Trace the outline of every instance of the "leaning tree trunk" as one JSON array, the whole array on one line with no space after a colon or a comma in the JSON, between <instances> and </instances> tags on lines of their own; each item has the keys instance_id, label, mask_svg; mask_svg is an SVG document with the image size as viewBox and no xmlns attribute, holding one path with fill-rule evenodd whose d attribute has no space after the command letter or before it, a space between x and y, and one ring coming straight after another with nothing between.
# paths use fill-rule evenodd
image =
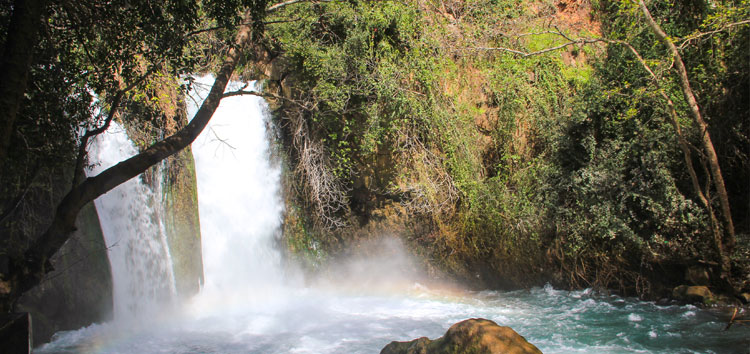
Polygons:
<instances>
[{"instance_id":1,"label":"leaning tree trunk","mask_svg":"<svg viewBox=\"0 0 750 354\"><path fill-rule=\"evenodd\" d=\"M729 273L731 265L729 256L733 251L735 244L735 235L729 200L717 155L709 133L708 126L703 118L693 91L690 85L686 68L679 52L674 44L660 26L655 22L643 0L639 0L639 5L650 27L660 41L667 47L674 58L674 63L677 70L683 95L689 107L689 113L699 128L702 146L708 162L713 183L719 199L725 230L725 235L723 245L724 254L720 255L722 260L721 264L722 278L729 280Z\"/></svg>"},{"instance_id":2,"label":"leaning tree trunk","mask_svg":"<svg viewBox=\"0 0 750 354\"><path fill-rule=\"evenodd\" d=\"M0 295L0 305L8 310L22 294L38 284L51 269L49 260L62 246L75 228L75 220L82 207L120 184L142 173L153 165L183 149L193 142L206 126L220 103L224 91L241 57L242 49L250 43L252 31L250 25L242 25L237 34L234 45L228 52L226 57L216 75L215 81L208 95L189 124L173 135L154 144L142 152L109 168L94 177L89 177L70 191L58 206L53 221L47 230L33 242L31 246L24 254L23 259L12 259L4 286L11 288L9 293Z\"/></svg>"},{"instance_id":3,"label":"leaning tree trunk","mask_svg":"<svg viewBox=\"0 0 750 354\"><path fill-rule=\"evenodd\" d=\"M0 61L0 173L8 151L15 121L25 94L34 48L37 42L37 38L48 0L16 0L13 4L13 10L6 35L5 43Z\"/></svg>"}]
</instances>

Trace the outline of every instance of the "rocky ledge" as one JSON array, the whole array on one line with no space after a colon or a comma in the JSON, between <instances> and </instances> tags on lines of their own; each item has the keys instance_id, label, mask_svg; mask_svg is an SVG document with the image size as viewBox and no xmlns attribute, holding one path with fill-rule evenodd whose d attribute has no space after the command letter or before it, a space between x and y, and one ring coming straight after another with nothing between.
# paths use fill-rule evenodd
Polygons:
<instances>
[{"instance_id":1,"label":"rocky ledge","mask_svg":"<svg viewBox=\"0 0 750 354\"><path fill-rule=\"evenodd\" d=\"M393 341L382 350L380 354L439 354L462 353L489 354L542 354L538 348L531 344L522 336L509 327L501 326L491 320L476 318L459 322L450 327L444 336L434 340L430 340L426 337L419 338L412 341L402 342Z\"/></svg>"}]
</instances>

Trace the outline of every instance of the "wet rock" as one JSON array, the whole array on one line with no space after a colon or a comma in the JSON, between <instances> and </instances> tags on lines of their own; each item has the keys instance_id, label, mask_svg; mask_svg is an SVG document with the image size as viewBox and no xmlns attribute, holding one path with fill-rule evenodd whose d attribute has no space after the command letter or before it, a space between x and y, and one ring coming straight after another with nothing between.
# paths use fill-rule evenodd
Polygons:
<instances>
[{"instance_id":1,"label":"wet rock","mask_svg":"<svg viewBox=\"0 0 750 354\"><path fill-rule=\"evenodd\" d=\"M381 350L381 354L423 354L432 353L429 351L431 340L426 337L422 337L411 341L403 342L393 341Z\"/></svg>"},{"instance_id":2,"label":"wet rock","mask_svg":"<svg viewBox=\"0 0 750 354\"><path fill-rule=\"evenodd\" d=\"M432 341L425 337L407 342L392 342L382 349L381 354L439 354L462 353L493 354L497 353L520 354L539 354L543 353L536 347L527 342L525 338L509 327L501 326L487 319L476 318L459 322L450 327L444 336Z\"/></svg>"},{"instance_id":3,"label":"wet rock","mask_svg":"<svg viewBox=\"0 0 750 354\"><path fill-rule=\"evenodd\" d=\"M705 286L693 286L681 285L673 289L673 296L675 299L687 302L694 303L710 304L715 302L715 298L711 291Z\"/></svg>"},{"instance_id":4,"label":"wet rock","mask_svg":"<svg viewBox=\"0 0 750 354\"><path fill-rule=\"evenodd\" d=\"M43 281L20 298L15 309L19 312L29 312L33 320L33 342L40 344L47 342L55 332L78 329L92 323L106 321L112 318L113 302L112 281L106 243L100 225L98 215L93 203L89 203L79 213L76 224L78 228L51 260L54 271L46 275Z\"/></svg>"},{"instance_id":5,"label":"wet rock","mask_svg":"<svg viewBox=\"0 0 750 354\"><path fill-rule=\"evenodd\" d=\"M188 298L196 294L203 283L203 271L200 226L197 193L197 183L194 165L194 157L189 147L163 162L165 176L162 191L162 199L164 203L164 222L168 245L172 262L176 288L178 296L182 298Z\"/></svg>"},{"instance_id":6,"label":"wet rock","mask_svg":"<svg viewBox=\"0 0 750 354\"><path fill-rule=\"evenodd\" d=\"M0 314L0 343L2 343L2 353L14 354L27 353L31 353L32 342L31 340L32 336L31 319L28 313L13 313L11 314Z\"/></svg>"}]
</instances>

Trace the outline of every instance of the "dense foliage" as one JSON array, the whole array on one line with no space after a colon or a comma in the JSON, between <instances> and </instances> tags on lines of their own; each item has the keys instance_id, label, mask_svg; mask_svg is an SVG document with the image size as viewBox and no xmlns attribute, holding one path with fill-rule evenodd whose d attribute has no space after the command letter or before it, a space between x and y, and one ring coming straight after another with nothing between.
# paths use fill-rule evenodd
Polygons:
<instances>
[{"instance_id":1,"label":"dense foliage","mask_svg":"<svg viewBox=\"0 0 750 354\"><path fill-rule=\"evenodd\" d=\"M475 0L371 3L365 1L298 7L283 16L296 20L269 28L271 45L285 60L285 69L293 78L281 83L293 88L279 116L293 161L290 176L311 186L323 179L316 171L335 171L328 184L289 191L297 204L314 206L317 212L306 223L295 217L294 249L334 250L364 234L350 231L379 222L407 219L406 237L430 264L490 286L517 286L552 277L561 284L615 288L638 293L660 292L649 287L680 283L686 267L716 265L708 216L692 189L663 97L629 48L616 44L574 44L557 51L521 56L568 42L572 38L607 38L630 43L659 75L660 85L677 105L681 125L692 145L699 146L699 133L689 118L676 76L670 72L671 58L645 24L636 4L625 2L537 2ZM748 181L747 103L749 26L731 24L749 18L744 2L709 3L661 1L649 4L655 17L677 41L716 141L728 186L741 245L733 255L735 276L746 274ZM326 189L341 197L322 201L309 192ZM708 171L699 167L701 183L709 184ZM321 157L308 159L311 145ZM695 154L695 166L703 166L699 152ZM334 207L319 206L333 201Z\"/></svg>"}]
</instances>

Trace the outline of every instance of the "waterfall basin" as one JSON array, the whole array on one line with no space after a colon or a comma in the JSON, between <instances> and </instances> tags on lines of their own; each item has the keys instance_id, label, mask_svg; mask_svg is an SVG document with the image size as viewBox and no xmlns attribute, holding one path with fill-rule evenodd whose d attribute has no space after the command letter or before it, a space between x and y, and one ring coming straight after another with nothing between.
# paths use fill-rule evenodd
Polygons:
<instances>
[{"instance_id":1,"label":"waterfall basin","mask_svg":"<svg viewBox=\"0 0 750 354\"><path fill-rule=\"evenodd\" d=\"M409 340L424 336L435 338L441 336L453 324L466 318L483 317L512 328L545 353L745 353L750 347L750 328L737 326L724 332L725 323L712 312L687 305L661 306L635 299L600 295L588 290L570 292L554 289L550 286L510 292L486 291L482 292L444 293L415 284L413 288L401 294L358 294L354 292L311 288L287 288L275 295L267 293L247 297L245 302L233 303L199 295L183 307L173 309L137 322L97 324L75 331L57 333L51 342L36 349L35 353L377 353L392 340Z\"/></svg>"}]
</instances>

